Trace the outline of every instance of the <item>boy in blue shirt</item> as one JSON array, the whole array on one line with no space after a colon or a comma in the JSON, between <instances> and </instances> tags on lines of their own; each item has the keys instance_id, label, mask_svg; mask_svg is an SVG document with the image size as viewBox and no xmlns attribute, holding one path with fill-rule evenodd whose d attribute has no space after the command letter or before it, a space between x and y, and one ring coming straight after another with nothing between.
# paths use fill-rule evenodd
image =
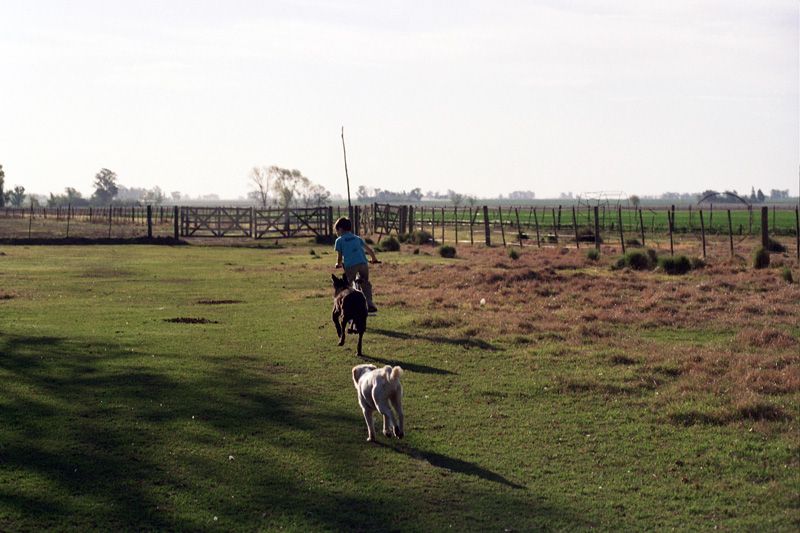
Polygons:
<instances>
[{"instance_id":1,"label":"boy in blue shirt","mask_svg":"<svg viewBox=\"0 0 800 533\"><path fill-rule=\"evenodd\" d=\"M350 220L344 216L335 221L334 229L338 237L335 242L335 249L338 254L336 268L343 266L348 282L352 283L358 275L361 287L367 302L369 313L378 311L372 300L372 288L369 279L369 270L365 250L371 257L371 262L374 264L379 262L372 248L367 245L362 238L352 233L352 225Z\"/></svg>"}]
</instances>

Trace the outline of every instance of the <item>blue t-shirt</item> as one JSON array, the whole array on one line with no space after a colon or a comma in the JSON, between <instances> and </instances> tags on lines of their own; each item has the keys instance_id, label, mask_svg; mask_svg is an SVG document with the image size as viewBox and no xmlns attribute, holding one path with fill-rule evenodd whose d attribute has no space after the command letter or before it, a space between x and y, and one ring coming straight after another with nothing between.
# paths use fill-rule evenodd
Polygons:
<instances>
[{"instance_id":1,"label":"blue t-shirt","mask_svg":"<svg viewBox=\"0 0 800 533\"><path fill-rule=\"evenodd\" d=\"M348 268L357 264L367 263L367 259L364 250L364 242L362 238L348 231L336 239L335 244L335 250L342 253L344 268Z\"/></svg>"}]
</instances>

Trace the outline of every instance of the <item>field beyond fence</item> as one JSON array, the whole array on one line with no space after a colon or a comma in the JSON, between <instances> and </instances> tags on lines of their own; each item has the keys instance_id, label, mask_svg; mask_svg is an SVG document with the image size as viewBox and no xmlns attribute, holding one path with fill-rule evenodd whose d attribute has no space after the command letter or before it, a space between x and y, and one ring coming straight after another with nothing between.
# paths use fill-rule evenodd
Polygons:
<instances>
[{"instance_id":1,"label":"field beyond fence","mask_svg":"<svg viewBox=\"0 0 800 533\"><path fill-rule=\"evenodd\" d=\"M786 238L800 257L800 217L797 207L778 205L753 207L675 206L632 208L597 205L478 206L462 207L423 205L366 204L354 206L352 210L338 206L279 208L164 206L21 208L0 208L0 240L13 241L37 240L169 238L203 242L210 239L271 240L304 237L329 239L334 235L333 222L337 217L350 215L359 234L380 238L424 230L437 244L527 246L594 246L615 244L621 248L642 246L669 247L672 251L677 246L702 256L723 245L733 256L739 247L748 250L753 247L745 241L751 238L760 239L763 245L770 236Z\"/></svg>"}]
</instances>

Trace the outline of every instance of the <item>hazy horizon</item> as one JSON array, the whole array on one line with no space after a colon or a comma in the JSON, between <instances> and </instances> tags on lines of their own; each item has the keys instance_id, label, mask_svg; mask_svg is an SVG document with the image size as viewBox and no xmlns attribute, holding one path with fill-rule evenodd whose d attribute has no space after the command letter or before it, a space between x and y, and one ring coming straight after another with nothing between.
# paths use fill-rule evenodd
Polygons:
<instances>
[{"instance_id":1,"label":"hazy horizon","mask_svg":"<svg viewBox=\"0 0 800 533\"><path fill-rule=\"evenodd\" d=\"M6 189L20 184L33 194L61 194L67 185L90 196L95 172L104 167L117 172L120 185L235 199L250 191L248 173L253 166L272 165L297 169L332 192L346 197L340 132L344 125L352 195L360 185L390 190L456 191L485 198L531 189L538 198L553 198L564 192L620 191L641 196L708 190L788 189L797 197L800 162L800 4L793 0L681 0L659 4L625 0L464 1L456 8L416 1L231 1L224 6L210 1L137 2L36 0L0 4L4 30L0 37L0 113L6 126L0 133L0 161L6 173Z\"/></svg>"}]
</instances>

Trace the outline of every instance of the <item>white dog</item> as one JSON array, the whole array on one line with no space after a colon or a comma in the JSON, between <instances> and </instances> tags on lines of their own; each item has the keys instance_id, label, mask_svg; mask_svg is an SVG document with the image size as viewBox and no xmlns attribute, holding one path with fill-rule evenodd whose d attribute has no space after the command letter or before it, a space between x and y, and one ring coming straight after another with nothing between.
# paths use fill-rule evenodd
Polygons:
<instances>
[{"instance_id":1,"label":"white dog","mask_svg":"<svg viewBox=\"0 0 800 533\"><path fill-rule=\"evenodd\" d=\"M404 418L402 406L402 400L403 392L400 378L403 372L402 368L398 366L392 367L388 365L379 369L373 364L363 364L353 367L352 372L353 382L357 390L359 402L367 425L369 442L375 440L372 416L376 410L383 416L383 434L387 437L395 436L401 439L404 435ZM396 412L396 417L392 410L392 406Z\"/></svg>"}]
</instances>

